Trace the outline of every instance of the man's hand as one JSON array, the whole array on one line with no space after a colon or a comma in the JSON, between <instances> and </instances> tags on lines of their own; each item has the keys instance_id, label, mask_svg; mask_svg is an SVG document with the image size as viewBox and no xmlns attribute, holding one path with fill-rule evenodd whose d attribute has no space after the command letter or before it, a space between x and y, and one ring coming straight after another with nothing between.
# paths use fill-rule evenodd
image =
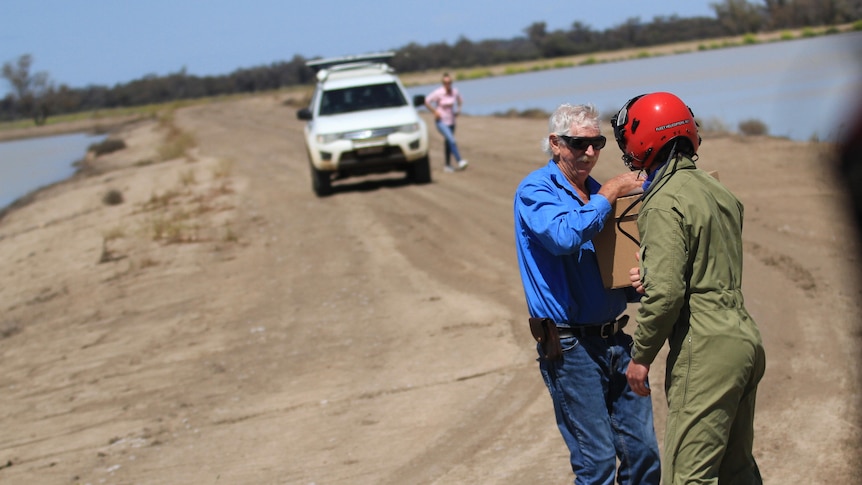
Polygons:
<instances>
[{"instance_id":1,"label":"man's hand","mask_svg":"<svg viewBox=\"0 0 862 485\"><path fill-rule=\"evenodd\" d=\"M649 365L640 364L631 359L626 371L626 376L629 384L632 389L637 395L645 397L650 395L651 391L646 382L649 371Z\"/></svg>"},{"instance_id":2,"label":"man's hand","mask_svg":"<svg viewBox=\"0 0 862 485\"><path fill-rule=\"evenodd\" d=\"M636 292L642 295L646 293L642 281L640 277L640 270L639 265L630 269L629 273L632 286ZM638 251L635 254L637 261L640 261L640 256Z\"/></svg>"},{"instance_id":3,"label":"man's hand","mask_svg":"<svg viewBox=\"0 0 862 485\"><path fill-rule=\"evenodd\" d=\"M598 193L606 198L612 204L620 197L631 194L643 192L642 187L644 180L640 172L627 172L616 176L605 182L599 190Z\"/></svg>"}]
</instances>

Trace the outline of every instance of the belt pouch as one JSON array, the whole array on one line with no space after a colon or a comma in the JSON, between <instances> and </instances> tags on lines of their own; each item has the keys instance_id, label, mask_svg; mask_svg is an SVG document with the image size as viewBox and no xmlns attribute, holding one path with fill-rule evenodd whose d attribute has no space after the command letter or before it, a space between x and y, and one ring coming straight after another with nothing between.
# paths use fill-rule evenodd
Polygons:
<instances>
[{"instance_id":1,"label":"belt pouch","mask_svg":"<svg viewBox=\"0 0 862 485\"><path fill-rule=\"evenodd\" d=\"M562 349L558 331L555 322L549 318L541 318L531 317L529 320L530 329L532 334L535 339L541 346L543 358L552 361L559 360L562 356Z\"/></svg>"}]
</instances>

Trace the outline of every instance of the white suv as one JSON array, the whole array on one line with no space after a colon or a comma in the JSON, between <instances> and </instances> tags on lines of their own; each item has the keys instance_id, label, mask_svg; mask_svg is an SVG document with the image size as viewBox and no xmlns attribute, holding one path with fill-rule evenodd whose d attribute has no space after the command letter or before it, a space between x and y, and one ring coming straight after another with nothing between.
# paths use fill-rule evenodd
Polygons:
<instances>
[{"instance_id":1,"label":"white suv","mask_svg":"<svg viewBox=\"0 0 862 485\"><path fill-rule=\"evenodd\" d=\"M306 121L305 138L311 168L312 186L318 196L330 195L333 180L365 174L405 171L408 179L416 183L431 183L427 127L415 109L424 105L424 95L416 95L411 102L408 93L392 68L383 61L392 57L393 53L382 53L312 61L307 62L308 66L318 70L316 87L309 107L297 110L297 118Z\"/></svg>"}]
</instances>

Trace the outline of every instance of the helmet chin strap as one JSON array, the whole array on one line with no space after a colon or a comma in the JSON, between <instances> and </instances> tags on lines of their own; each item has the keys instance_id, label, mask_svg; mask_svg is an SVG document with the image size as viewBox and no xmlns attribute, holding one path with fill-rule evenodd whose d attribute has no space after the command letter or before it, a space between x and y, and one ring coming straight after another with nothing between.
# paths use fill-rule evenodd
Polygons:
<instances>
[{"instance_id":1,"label":"helmet chin strap","mask_svg":"<svg viewBox=\"0 0 862 485\"><path fill-rule=\"evenodd\" d=\"M674 140L674 142L669 152L669 154L665 162L662 164L653 178L653 181L661 179L664 175L670 165L671 159L675 160L674 167L671 173L671 176L676 170L676 165L677 146L678 140ZM651 183L648 188L644 192L644 196L655 188L655 185Z\"/></svg>"},{"instance_id":2,"label":"helmet chin strap","mask_svg":"<svg viewBox=\"0 0 862 485\"><path fill-rule=\"evenodd\" d=\"M637 171L635 170L643 171L643 160L635 158L633 154L624 154L622 158L625 166L631 171ZM649 158L653 148L649 148L645 154L644 159ZM635 161L639 162L641 166L640 168L636 167L634 164Z\"/></svg>"}]
</instances>

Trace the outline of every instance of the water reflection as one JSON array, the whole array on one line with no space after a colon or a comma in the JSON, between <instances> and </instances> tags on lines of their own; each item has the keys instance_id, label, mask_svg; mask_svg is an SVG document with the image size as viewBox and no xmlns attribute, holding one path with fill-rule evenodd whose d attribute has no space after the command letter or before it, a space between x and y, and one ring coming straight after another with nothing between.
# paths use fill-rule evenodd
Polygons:
<instances>
[{"instance_id":1,"label":"water reflection","mask_svg":"<svg viewBox=\"0 0 862 485\"><path fill-rule=\"evenodd\" d=\"M104 140L104 135L93 135L77 133L4 142L0 143L0 207L4 207L35 189L70 177L75 171L74 162L83 158L89 145Z\"/></svg>"},{"instance_id":2,"label":"water reflection","mask_svg":"<svg viewBox=\"0 0 862 485\"><path fill-rule=\"evenodd\" d=\"M593 102L605 115L614 112L628 99L636 95L653 91L672 91L690 105L699 119L719 122L734 132L740 121L754 119L764 122L772 135L804 140L812 138L834 139L848 115L847 106L853 104L862 78L859 59L862 33L854 33L688 53L642 59L455 82L464 97L466 114L483 115L535 108L551 111L561 103ZM437 85L411 87L411 94L426 94Z\"/></svg>"}]
</instances>

